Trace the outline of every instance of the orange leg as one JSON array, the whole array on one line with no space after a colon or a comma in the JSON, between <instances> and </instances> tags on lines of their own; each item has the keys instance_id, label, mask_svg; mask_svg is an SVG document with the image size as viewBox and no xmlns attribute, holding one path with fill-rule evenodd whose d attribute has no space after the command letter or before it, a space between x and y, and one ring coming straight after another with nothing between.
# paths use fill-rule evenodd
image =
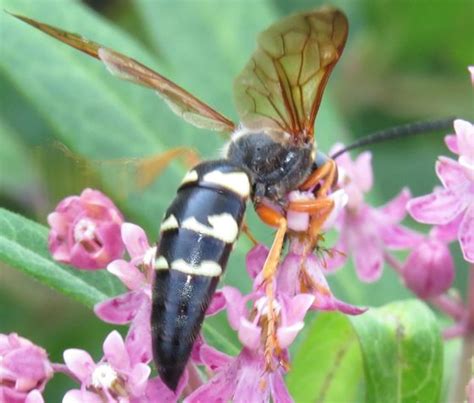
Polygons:
<instances>
[{"instance_id":1,"label":"orange leg","mask_svg":"<svg viewBox=\"0 0 474 403\"><path fill-rule=\"evenodd\" d=\"M334 184L336 178L336 174L337 170L335 162L332 160L328 160L328 161L311 173L307 180L300 186L300 190L308 190L318 184L321 180L325 179L323 183L317 192L317 196L326 196L328 192Z\"/></svg>"},{"instance_id":2,"label":"orange leg","mask_svg":"<svg viewBox=\"0 0 474 403\"><path fill-rule=\"evenodd\" d=\"M257 239L255 237L251 231L246 221L244 221L242 225L242 229L241 230L253 244L253 246L256 246L258 243Z\"/></svg>"},{"instance_id":3,"label":"orange leg","mask_svg":"<svg viewBox=\"0 0 474 403\"><path fill-rule=\"evenodd\" d=\"M321 199L328 202L326 207L322 207L317 213L311 216L311 219L309 232L314 242L318 241L321 231L321 229L327 219L331 213L334 207L334 201L330 199Z\"/></svg>"},{"instance_id":4,"label":"orange leg","mask_svg":"<svg viewBox=\"0 0 474 403\"><path fill-rule=\"evenodd\" d=\"M257 205L256 211L260 218L269 225L278 227L272 246L263 267L263 272L265 291L268 300L267 319L267 331L265 345L265 357L267 369L271 369L275 354L278 354L279 349L276 336L276 324L277 318L273 307L274 295L274 279L280 258L281 251L283 247L285 235L287 231L287 222L285 217L278 212L265 205Z\"/></svg>"},{"instance_id":5,"label":"orange leg","mask_svg":"<svg viewBox=\"0 0 474 403\"><path fill-rule=\"evenodd\" d=\"M320 238L321 229L334 207L334 201L329 198L326 197L318 199L298 200L289 203L288 208L290 210L300 212L305 212L311 214L309 233L311 244L314 248Z\"/></svg>"},{"instance_id":6,"label":"orange leg","mask_svg":"<svg viewBox=\"0 0 474 403\"><path fill-rule=\"evenodd\" d=\"M299 200L293 201L288 204L288 209L297 212L303 212L313 214L319 213L321 210L332 209L334 206L334 201L328 198L322 198L320 199L315 199Z\"/></svg>"}]
</instances>

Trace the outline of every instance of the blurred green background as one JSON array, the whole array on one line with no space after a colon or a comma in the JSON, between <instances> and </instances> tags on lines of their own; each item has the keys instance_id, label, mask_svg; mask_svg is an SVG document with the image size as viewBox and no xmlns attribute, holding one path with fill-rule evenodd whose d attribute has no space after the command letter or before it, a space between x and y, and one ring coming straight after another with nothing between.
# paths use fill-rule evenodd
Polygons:
<instances>
[{"instance_id":1,"label":"blurred green background","mask_svg":"<svg viewBox=\"0 0 474 403\"><path fill-rule=\"evenodd\" d=\"M47 215L62 197L79 192L86 186L98 186L113 198L123 210L128 220L142 225L154 240L162 213L172 198L185 166L176 161L150 189L137 192L127 174L118 175L114 164L103 163L91 171L89 161L101 161L119 158L148 156L176 145L191 145L207 158L215 157L224 143L221 137L189 126L171 113L153 92L116 79L108 74L101 64L26 26L5 13L0 14L0 205L45 224ZM346 49L329 82L316 123L318 145L325 151L336 141L348 142L371 131L414 120L452 116L474 120L474 97L466 66L474 63L474 1L397 1L343 0L331 2L345 11L350 21L350 33ZM232 102L232 81L245 64L254 48L257 33L282 16L324 4L318 1L162 1L152 0L118 1L0 0L0 8L26 15L83 35L133 57L158 70L228 116L237 119ZM64 348L76 347L85 349L98 359L101 354L101 342L112 327L101 323L90 310L0 263L0 333L15 331L47 349L53 361L60 361ZM376 204L383 204L407 185L415 196L427 193L438 183L434 173L434 161L438 155L447 154L441 133L376 145L373 150L375 187L369 198ZM393 272L386 268L383 279L375 284L364 285L357 282L352 265L348 266L330 279L333 290L338 297L354 304L377 306L410 296ZM250 246L243 238L228 270L225 282L249 289L243 266L244 253ZM58 375L47 388L47 401L56 402L71 384ZM457 263L456 287L463 293L467 270L454 246ZM251 229L268 245L271 233L250 214ZM57 141L75 154L74 162L55 146ZM456 353L456 342L448 344L447 365ZM226 333L225 317L211 319Z\"/></svg>"}]
</instances>

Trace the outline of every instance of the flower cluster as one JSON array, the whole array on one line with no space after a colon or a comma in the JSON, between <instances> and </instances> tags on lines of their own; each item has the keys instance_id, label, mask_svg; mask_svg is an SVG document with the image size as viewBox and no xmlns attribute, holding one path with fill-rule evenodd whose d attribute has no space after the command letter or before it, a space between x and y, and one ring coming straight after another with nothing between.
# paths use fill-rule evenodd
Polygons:
<instances>
[{"instance_id":1,"label":"flower cluster","mask_svg":"<svg viewBox=\"0 0 474 403\"><path fill-rule=\"evenodd\" d=\"M122 256L124 248L120 238L120 227L123 222L123 216L110 199L97 190L85 189L80 196L70 196L61 201L53 213L48 216L48 222L51 227L48 241L51 254L55 260L73 265L75 267L83 269L99 269L105 267L109 262Z\"/></svg>"},{"instance_id":2,"label":"flower cluster","mask_svg":"<svg viewBox=\"0 0 474 403\"><path fill-rule=\"evenodd\" d=\"M445 140L449 150L458 155L457 161L447 157L440 156L436 164L436 172L442 184L442 188L436 188L433 193L411 200L407 207L411 215L419 222L442 226L448 240L453 232L457 235L465 260L474 264L474 125L458 118L454 123L455 135L448 135Z\"/></svg>"},{"instance_id":3,"label":"flower cluster","mask_svg":"<svg viewBox=\"0 0 474 403\"><path fill-rule=\"evenodd\" d=\"M43 403L42 392L47 382L53 375L53 369L45 351L28 340L13 333L8 335L0 334L0 401L11 403Z\"/></svg>"},{"instance_id":4,"label":"flower cluster","mask_svg":"<svg viewBox=\"0 0 474 403\"><path fill-rule=\"evenodd\" d=\"M360 281L371 282L379 280L385 263L397 270L404 284L418 296L429 301L449 313L458 323L446 335L458 335L474 328L466 309L446 294L454 279L454 264L448 245L458 238L466 262L474 263L474 125L458 118L454 123L455 134L446 136L446 145L458 158L439 157L435 168L442 185L429 195L412 198L408 189L403 189L399 195L382 207L371 207L364 199L373 182L370 152L361 153L354 162L346 153L338 157L338 186L328 195L335 207L322 226L323 232L334 228L339 234L339 240L333 248L323 246L324 234L312 234L312 214L288 210L288 250L271 278L263 274L270 249L259 243L247 254L246 267L252 282L252 291L245 295L237 288L226 286L216 292L206 314L210 316L225 309L230 326L237 334L243 349L233 357L208 345L201 334L195 342L191 356L176 391L169 390L159 377L150 378L152 372L151 325L152 286L156 246L150 245L144 231L137 225L124 222L122 214L109 198L97 190L85 189L81 195L65 198L48 217L50 225L49 248L53 258L81 269L106 269L121 280L127 291L99 303L93 308L97 316L107 323L130 326L124 339L117 331L112 331L103 342L103 357L96 362L85 350L69 349L64 352L64 364L51 364L44 350L15 334L0 335L0 401L15 403L43 403L42 391L54 372L62 372L77 382L78 387L67 392L63 399L64 403L95 402L143 403L148 402L175 402L183 398L186 403L227 401L292 402L284 381L291 362L289 347L303 328L306 314L311 310L339 311L349 315L362 314L366 309L343 302L333 295L325 276L344 265L351 256ZM434 225L426 236L400 224L408 212L417 221ZM304 191L294 191L287 195L289 201L315 198L314 188ZM404 263L399 262L389 251L402 249L409 251ZM472 380L466 392L472 395ZM343 146L336 145L331 152L335 152ZM123 258L125 250L129 258Z\"/></svg>"}]
</instances>

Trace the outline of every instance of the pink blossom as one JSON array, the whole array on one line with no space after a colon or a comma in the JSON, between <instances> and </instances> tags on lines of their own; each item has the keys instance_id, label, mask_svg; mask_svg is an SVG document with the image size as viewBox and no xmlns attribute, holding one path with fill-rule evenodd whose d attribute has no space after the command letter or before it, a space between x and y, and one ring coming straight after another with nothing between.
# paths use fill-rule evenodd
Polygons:
<instances>
[{"instance_id":1,"label":"pink blossom","mask_svg":"<svg viewBox=\"0 0 474 403\"><path fill-rule=\"evenodd\" d=\"M98 402L106 401L132 402L144 396L146 392L148 378L151 371L149 366L136 360L136 358L130 355L122 338L117 331L112 331L107 337L103 344L104 357L96 364L87 352L79 349L69 349L64 352L64 360L68 368L81 384L81 389L70 390L64 397L63 403Z\"/></svg>"},{"instance_id":2,"label":"pink blossom","mask_svg":"<svg viewBox=\"0 0 474 403\"><path fill-rule=\"evenodd\" d=\"M435 297L441 294L450 288L454 278L454 262L449 250L448 244L442 238L446 233L433 228L428 237L413 249L402 267L401 274L406 286L421 298L425 299Z\"/></svg>"},{"instance_id":3,"label":"pink blossom","mask_svg":"<svg viewBox=\"0 0 474 403\"><path fill-rule=\"evenodd\" d=\"M272 401L276 403L289 403L293 401L284 383L283 377L285 370L280 366L273 371L268 371L265 366L265 362L262 355L245 347L237 357L232 357L226 356L227 360L221 356L217 357L215 362L208 359L207 364L209 366L213 365L216 371L216 375L205 384L188 396L184 401L186 403L201 403L205 402L224 403L230 401L236 403L259 402L269 402L271 397Z\"/></svg>"},{"instance_id":4,"label":"pink blossom","mask_svg":"<svg viewBox=\"0 0 474 403\"><path fill-rule=\"evenodd\" d=\"M474 66L470 66L469 65L468 70L470 74L471 80L471 82L474 86Z\"/></svg>"},{"instance_id":5,"label":"pink blossom","mask_svg":"<svg viewBox=\"0 0 474 403\"><path fill-rule=\"evenodd\" d=\"M283 376L286 371L283 363L288 360L288 348L304 325L304 316L314 300L314 296L307 294L300 294L292 296L285 294L278 294L271 303L264 292L257 290L248 295L243 296L238 289L231 287L224 287L222 293L227 302L227 309L229 322L232 328L238 332L239 339L243 345L243 349L237 357L231 357L208 348L200 349L200 356L203 363L212 368L216 374L208 383L200 387L185 400L187 403L208 401L217 402L224 402L228 401L239 402L267 401L271 399L276 402L292 402L283 380ZM268 312L272 308L276 318L277 327L275 331L275 349L272 353L272 364L269 368L266 352L267 328ZM246 306L248 302L253 302L253 308L249 311Z\"/></svg>"},{"instance_id":6,"label":"pink blossom","mask_svg":"<svg viewBox=\"0 0 474 403\"><path fill-rule=\"evenodd\" d=\"M474 262L474 127L471 123L456 119L454 126L456 133L456 139L447 135L447 143L451 150L459 154L458 161L443 156L439 157L436 166L436 172L443 186L443 189L435 189L433 193L412 199L407 206L408 210L414 219L422 223L450 226L457 234L465 260L469 262Z\"/></svg>"},{"instance_id":7,"label":"pink blossom","mask_svg":"<svg viewBox=\"0 0 474 403\"><path fill-rule=\"evenodd\" d=\"M95 305L94 310L97 316L106 322L114 324L127 324L131 322L130 329L127 335L127 347L134 356L139 358L139 362L148 363L152 360L150 319L151 311L151 288L153 269L153 262L156 248L149 245L147 237L143 229L134 224L124 223L121 228L122 240L130 257L130 261L116 260L107 265L107 270L118 277L130 291L101 302Z\"/></svg>"},{"instance_id":8,"label":"pink blossom","mask_svg":"<svg viewBox=\"0 0 474 403\"><path fill-rule=\"evenodd\" d=\"M325 277L323 273L324 269L320 258L312 254L303 254L298 246L292 245L292 250L285 258L279 268L277 278L277 287L280 292L284 293L295 294L305 290L313 295L314 299L311 308L317 310L322 310L331 311L336 310L349 315L357 315L366 311L366 308L357 307L344 302L334 297Z\"/></svg>"},{"instance_id":9,"label":"pink blossom","mask_svg":"<svg viewBox=\"0 0 474 403\"><path fill-rule=\"evenodd\" d=\"M371 189L373 181L370 153L364 152L355 161L351 160L348 154L342 154L337 160L339 172L339 184L348 194L348 204L337 220L335 226L340 233L340 238L334 249L335 253L327 259L327 268L336 269L345 263L347 256L352 255L358 276L362 281L371 282L378 280L381 275L384 262L384 254L386 249L405 249L413 247L423 239L421 235L400 225L406 214L405 206L411 195L406 188L394 199L384 206L377 208L372 207L364 202L364 194ZM330 153L334 153L343 146L337 144Z\"/></svg>"},{"instance_id":10,"label":"pink blossom","mask_svg":"<svg viewBox=\"0 0 474 403\"><path fill-rule=\"evenodd\" d=\"M53 374L53 370L46 353L43 349L35 345L28 340L18 336L15 332L8 335L0 334L0 401L8 403L37 403L44 402L41 394L46 384Z\"/></svg>"},{"instance_id":11,"label":"pink blossom","mask_svg":"<svg viewBox=\"0 0 474 403\"><path fill-rule=\"evenodd\" d=\"M109 262L122 256L124 249L120 236L120 226L124 220L121 213L109 198L99 191L90 189L85 189L80 196L70 196L60 202L53 213L48 215L48 222L51 227L48 242L49 249L54 259L61 262L69 264L82 269L97 269L104 268Z\"/></svg>"}]
</instances>

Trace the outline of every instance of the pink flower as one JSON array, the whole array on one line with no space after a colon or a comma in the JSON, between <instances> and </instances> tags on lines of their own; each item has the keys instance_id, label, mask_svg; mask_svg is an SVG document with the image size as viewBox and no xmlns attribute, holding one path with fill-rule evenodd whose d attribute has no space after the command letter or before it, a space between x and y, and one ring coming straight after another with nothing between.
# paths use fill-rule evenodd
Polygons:
<instances>
[{"instance_id":1,"label":"pink flower","mask_svg":"<svg viewBox=\"0 0 474 403\"><path fill-rule=\"evenodd\" d=\"M112 201L99 191L90 189L85 189L80 196L70 196L60 202L53 213L49 214L48 221L51 227L48 242L49 249L54 259L61 262L69 264L82 269L98 269L103 268L111 261L118 258L123 254L124 248L120 238L120 226L123 221L123 217Z\"/></svg>"},{"instance_id":2,"label":"pink flower","mask_svg":"<svg viewBox=\"0 0 474 403\"><path fill-rule=\"evenodd\" d=\"M280 266L277 277L277 287L279 291L285 293L294 294L304 291L310 293L315 297L310 309L330 311L336 310L349 315L357 315L366 311L367 309L348 304L334 297L323 273L324 269L319 258L312 254L307 255L303 254L293 245L292 251L286 256L283 262Z\"/></svg>"},{"instance_id":3,"label":"pink flower","mask_svg":"<svg viewBox=\"0 0 474 403\"><path fill-rule=\"evenodd\" d=\"M442 231L438 231L434 228L428 237L413 249L403 265L401 274L406 286L421 298L425 299L438 296L450 288L454 278L454 263L447 244L441 237L444 235Z\"/></svg>"},{"instance_id":4,"label":"pink flower","mask_svg":"<svg viewBox=\"0 0 474 403\"><path fill-rule=\"evenodd\" d=\"M358 276L362 281L371 282L378 280L382 273L385 249L404 249L414 247L423 239L421 235L400 225L406 214L405 206L411 195L406 188L394 199L383 207L375 208L370 206L364 202L364 194L371 189L373 180L370 153L364 152L355 161L351 160L348 154L341 155L337 160L339 171L339 184L347 193L349 198L347 206L340 215L335 226L340 233L340 240L334 248L335 254L327 259L327 266L331 269L337 268L344 264L348 254L352 255ZM340 149L342 145L336 145L332 150L331 154Z\"/></svg>"},{"instance_id":5,"label":"pink flower","mask_svg":"<svg viewBox=\"0 0 474 403\"><path fill-rule=\"evenodd\" d=\"M269 402L271 397L273 402L278 403L288 403L293 402L284 383L283 375L285 371L281 366L270 372L266 369L264 360L262 355L245 347L237 357L230 357L222 353L216 354L212 357L206 357L206 364L215 369L216 375L205 384L188 396L184 401L186 403L201 403L205 402L222 403L230 401L236 403L259 402Z\"/></svg>"},{"instance_id":6,"label":"pink flower","mask_svg":"<svg viewBox=\"0 0 474 403\"><path fill-rule=\"evenodd\" d=\"M41 394L46 384L53 374L53 370L46 353L43 349L35 345L28 340L12 333L8 335L0 334L0 401L10 403L37 403L44 402Z\"/></svg>"},{"instance_id":7,"label":"pink flower","mask_svg":"<svg viewBox=\"0 0 474 403\"><path fill-rule=\"evenodd\" d=\"M116 260L107 265L107 270L118 277L130 291L118 296L101 302L95 305L94 310L97 316L106 322L114 324L131 324L126 343L130 353L139 358L139 362L148 363L152 360L150 319L151 311L151 288L154 256L156 251L156 247L150 247L145 232L137 225L129 223L124 223L121 228L122 240L130 257L130 261Z\"/></svg>"},{"instance_id":8,"label":"pink flower","mask_svg":"<svg viewBox=\"0 0 474 403\"><path fill-rule=\"evenodd\" d=\"M471 82L474 86L474 66L469 66L468 69L469 72L471 77Z\"/></svg>"},{"instance_id":9,"label":"pink flower","mask_svg":"<svg viewBox=\"0 0 474 403\"><path fill-rule=\"evenodd\" d=\"M448 226L457 231L457 236L460 243L464 258L468 262L474 263L474 127L471 123L457 119L454 125L457 137L447 136L446 142L451 150L459 154L458 161L442 156L438 158L436 165L436 172L443 185L443 189L435 189L433 193L412 199L407 206L408 210L414 219L423 223Z\"/></svg>"},{"instance_id":10,"label":"pink flower","mask_svg":"<svg viewBox=\"0 0 474 403\"><path fill-rule=\"evenodd\" d=\"M222 293L227 302L227 309L229 322L232 328L238 332L239 339L244 346L240 354L236 357L231 357L208 348L201 348L200 353L201 361L217 373L207 384L202 386L185 399L187 403L208 401L213 402L262 402L269 401L271 397L274 402L292 402L283 380L283 376L286 371L284 364L288 359L288 348L304 325L304 317L315 298L308 294L300 294L293 296L278 294L270 307L268 298L263 291L255 291L248 295L243 296L238 289L231 287L224 287ZM271 357L273 363L269 368L266 347L268 328L267 316L269 309L273 309L276 317L275 341L276 345ZM247 302L253 302L253 307L250 312L247 307Z\"/></svg>"},{"instance_id":11,"label":"pink flower","mask_svg":"<svg viewBox=\"0 0 474 403\"><path fill-rule=\"evenodd\" d=\"M135 357L130 355L122 338L117 331L112 331L105 340L103 345L104 357L96 364L87 352L79 349L69 349L64 352L64 359L67 367L81 384L81 388L68 391L64 397L63 403L101 402L105 401L114 402L132 402L146 395L147 383L151 371L149 366L137 361Z\"/></svg>"}]
</instances>

